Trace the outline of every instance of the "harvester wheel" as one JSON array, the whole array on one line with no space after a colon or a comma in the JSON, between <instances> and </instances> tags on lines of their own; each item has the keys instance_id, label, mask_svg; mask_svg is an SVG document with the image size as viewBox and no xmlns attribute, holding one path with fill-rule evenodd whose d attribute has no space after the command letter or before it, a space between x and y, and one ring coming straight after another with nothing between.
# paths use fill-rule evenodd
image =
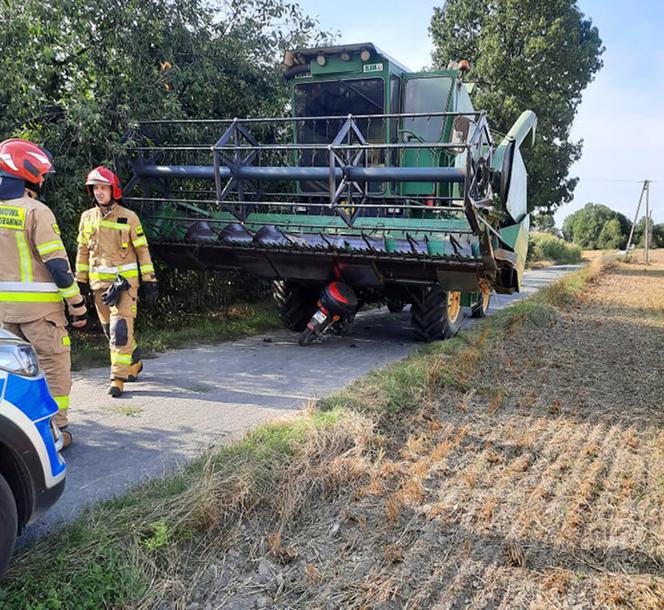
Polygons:
<instances>
[{"instance_id":1,"label":"harvester wheel","mask_svg":"<svg viewBox=\"0 0 664 610\"><path fill-rule=\"evenodd\" d=\"M485 317L489 308L491 295L489 291L480 293L479 299L471 305L471 314L472 318L481 318Z\"/></svg>"},{"instance_id":2,"label":"harvester wheel","mask_svg":"<svg viewBox=\"0 0 664 610\"><path fill-rule=\"evenodd\" d=\"M411 308L411 325L418 340L425 341L430 341L450 338L457 334L462 320L461 293L456 291L445 292L439 285L435 285L422 292L420 296L414 299Z\"/></svg>"},{"instance_id":3,"label":"harvester wheel","mask_svg":"<svg viewBox=\"0 0 664 610\"><path fill-rule=\"evenodd\" d=\"M274 281L274 287L273 296L278 308L281 321L287 329L298 332L302 332L305 328L308 322L316 310L319 293L318 289L305 286L292 282L286 281Z\"/></svg>"},{"instance_id":4,"label":"harvester wheel","mask_svg":"<svg viewBox=\"0 0 664 610\"><path fill-rule=\"evenodd\" d=\"M404 301L398 300L387 300L387 306L388 310L392 313L399 313L405 308L406 304Z\"/></svg>"}]
</instances>

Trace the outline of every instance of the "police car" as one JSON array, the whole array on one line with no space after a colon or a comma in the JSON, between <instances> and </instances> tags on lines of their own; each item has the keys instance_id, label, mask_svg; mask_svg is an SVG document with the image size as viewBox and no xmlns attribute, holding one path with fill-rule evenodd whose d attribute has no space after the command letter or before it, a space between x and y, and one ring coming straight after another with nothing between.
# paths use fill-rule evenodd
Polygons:
<instances>
[{"instance_id":1,"label":"police car","mask_svg":"<svg viewBox=\"0 0 664 610\"><path fill-rule=\"evenodd\" d=\"M31 346L7 331L0 329L0 579L6 569L13 551L17 536L29 524L51 507L61 495L65 485L66 465L60 454L63 442L62 436L52 419L58 407L50 395L44 375L40 370L36 356Z\"/></svg>"}]
</instances>

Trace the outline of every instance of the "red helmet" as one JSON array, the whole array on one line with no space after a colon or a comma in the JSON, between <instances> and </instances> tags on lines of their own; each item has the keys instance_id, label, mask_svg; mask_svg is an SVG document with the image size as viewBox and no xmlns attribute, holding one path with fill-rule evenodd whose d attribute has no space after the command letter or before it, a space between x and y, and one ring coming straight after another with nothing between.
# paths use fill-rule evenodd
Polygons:
<instances>
[{"instance_id":1,"label":"red helmet","mask_svg":"<svg viewBox=\"0 0 664 610\"><path fill-rule=\"evenodd\" d=\"M86 185L88 193L92 196L93 194L93 190L92 186L98 184L110 186L112 189L112 198L117 201L122 198L122 192L119 179L110 169L100 166L91 171L86 178Z\"/></svg>"},{"instance_id":2,"label":"red helmet","mask_svg":"<svg viewBox=\"0 0 664 610\"><path fill-rule=\"evenodd\" d=\"M0 142L0 171L6 174L32 184L42 185L46 175L55 171L52 161L52 156L49 152L33 143L23 139L14 138Z\"/></svg>"}]
</instances>

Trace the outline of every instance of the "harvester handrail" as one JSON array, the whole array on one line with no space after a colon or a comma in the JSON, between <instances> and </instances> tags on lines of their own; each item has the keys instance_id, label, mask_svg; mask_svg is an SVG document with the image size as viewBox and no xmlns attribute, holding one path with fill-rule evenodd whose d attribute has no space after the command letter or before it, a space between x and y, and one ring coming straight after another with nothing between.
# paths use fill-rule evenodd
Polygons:
<instances>
[{"instance_id":1,"label":"harvester handrail","mask_svg":"<svg viewBox=\"0 0 664 610\"><path fill-rule=\"evenodd\" d=\"M322 143L278 144L242 145L238 144L214 145L191 145L179 146L173 145L142 147L135 147L134 150L143 152L155 150L174 151L193 151L198 150L202 151L243 150L259 151L264 150L276 151L299 150L363 150L386 149L467 149L471 144L463 143L378 143L356 144L338 144Z\"/></svg>"},{"instance_id":2,"label":"harvester handrail","mask_svg":"<svg viewBox=\"0 0 664 610\"><path fill-rule=\"evenodd\" d=\"M309 117L263 117L220 119L147 119L138 121L139 125L180 124L230 124L234 122L243 123L284 123L329 120L354 119L403 118L446 117L462 116L478 118L485 114L485 111L470 112L466 111L442 111L438 112L400 113L355 115L355 114L313 116Z\"/></svg>"},{"instance_id":3,"label":"harvester handrail","mask_svg":"<svg viewBox=\"0 0 664 610\"><path fill-rule=\"evenodd\" d=\"M383 143L351 144L314 144L304 143L298 144L258 145L254 146L250 145L238 145L230 144L219 146L214 146L212 150L362 150L385 149L438 149L455 148L464 149L469 147L469 144L459 143L425 143Z\"/></svg>"}]
</instances>

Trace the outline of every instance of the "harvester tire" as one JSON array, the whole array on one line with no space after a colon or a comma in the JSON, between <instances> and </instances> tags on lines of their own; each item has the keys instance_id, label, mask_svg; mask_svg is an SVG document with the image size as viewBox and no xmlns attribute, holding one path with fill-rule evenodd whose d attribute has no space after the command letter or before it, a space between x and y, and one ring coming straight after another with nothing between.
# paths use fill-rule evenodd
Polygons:
<instances>
[{"instance_id":1,"label":"harvester tire","mask_svg":"<svg viewBox=\"0 0 664 610\"><path fill-rule=\"evenodd\" d=\"M480 294L478 300L471 305L471 318L482 318L486 316L489 308L490 302L490 294Z\"/></svg>"},{"instance_id":2,"label":"harvester tire","mask_svg":"<svg viewBox=\"0 0 664 610\"><path fill-rule=\"evenodd\" d=\"M411 325L418 340L426 342L450 338L456 335L461 325L462 317L459 306L456 310L456 315L451 318L449 305L452 298L460 298L460 293L445 292L439 285L434 285L415 297L411 306Z\"/></svg>"},{"instance_id":3,"label":"harvester tire","mask_svg":"<svg viewBox=\"0 0 664 610\"><path fill-rule=\"evenodd\" d=\"M405 308L406 304L404 301L396 300L387 300L387 307L390 313L399 313Z\"/></svg>"},{"instance_id":4,"label":"harvester tire","mask_svg":"<svg viewBox=\"0 0 664 610\"><path fill-rule=\"evenodd\" d=\"M302 332L306 327L308 322L316 310L319 293L318 289L313 289L293 282L283 281L275 281L274 286L273 297L277 305L280 318L285 328L298 332Z\"/></svg>"}]
</instances>

